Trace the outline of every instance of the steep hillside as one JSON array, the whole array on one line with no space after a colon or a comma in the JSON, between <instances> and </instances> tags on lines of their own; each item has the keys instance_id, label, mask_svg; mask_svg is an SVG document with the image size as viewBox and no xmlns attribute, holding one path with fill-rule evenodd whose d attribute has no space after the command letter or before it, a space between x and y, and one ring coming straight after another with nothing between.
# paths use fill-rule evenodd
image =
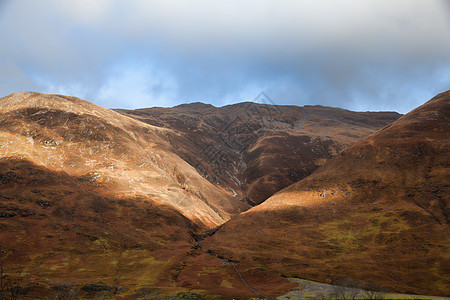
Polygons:
<instances>
[{"instance_id":1,"label":"steep hillside","mask_svg":"<svg viewBox=\"0 0 450 300\"><path fill-rule=\"evenodd\" d=\"M78 98L25 92L11 95L0 99L0 250L7 250L6 267L10 270L20 269L27 274L33 274L32 280L40 284L85 283L101 281L109 286L120 285L177 287L176 278L170 275L186 258L198 233L221 224L233 215L249 208L245 204L219 189L203 178L188 164L175 154L165 139L170 131L145 124Z\"/></svg>"},{"instance_id":2,"label":"steep hillside","mask_svg":"<svg viewBox=\"0 0 450 300\"><path fill-rule=\"evenodd\" d=\"M0 126L1 140L0 157L27 160L56 172L65 172L72 176L80 177L80 181L116 194L150 198L154 201L171 206L180 211L188 218L200 224L211 226L216 226L224 222L231 215L244 210L246 206L217 188L204 179L189 165L172 152L171 147L165 140L166 136L172 134L170 130L147 125L77 98L33 93L19 93L0 99Z\"/></svg>"},{"instance_id":3,"label":"steep hillside","mask_svg":"<svg viewBox=\"0 0 450 300\"><path fill-rule=\"evenodd\" d=\"M167 136L176 153L193 166L207 179L230 193L252 205L259 204L279 190L308 176L321 165L345 147L395 121L400 115L396 113L358 113L335 108L316 106L307 106L303 107L266 105L247 102L218 108L206 104L198 103L185 104L172 108L153 108L133 110L116 110L121 113L158 127L172 129Z\"/></svg>"},{"instance_id":4,"label":"steep hillside","mask_svg":"<svg viewBox=\"0 0 450 300\"><path fill-rule=\"evenodd\" d=\"M391 125L344 150L311 175L274 195L262 204L249 210L223 225L214 235L205 242L205 248L219 256L281 272L285 275L327 282L340 278L352 278L366 281L371 280L393 291L426 294L450 295L449 268L449 221L450 107L450 90L437 96L422 106L402 117Z\"/></svg>"}]
</instances>

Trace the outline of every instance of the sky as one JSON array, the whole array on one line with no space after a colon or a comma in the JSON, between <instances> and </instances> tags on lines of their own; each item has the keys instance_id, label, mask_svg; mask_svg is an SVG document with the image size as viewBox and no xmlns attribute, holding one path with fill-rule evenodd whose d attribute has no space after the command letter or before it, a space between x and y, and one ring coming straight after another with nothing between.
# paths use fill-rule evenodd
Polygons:
<instances>
[{"instance_id":1,"label":"sky","mask_svg":"<svg viewBox=\"0 0 450 300\"><path fill-rule=\"evenodd\" d=\"M253 101L262 91L277 105L325 105L360 111L394 111L405 113L424 103L437 94L450 89L450 1L442 0L174 0L0 0L0 97L16 92L31 91L77 96L108 108L137 108L159 106L169 106L198 101L219 106L246 101Z\"/></svg>"}]
</instances>

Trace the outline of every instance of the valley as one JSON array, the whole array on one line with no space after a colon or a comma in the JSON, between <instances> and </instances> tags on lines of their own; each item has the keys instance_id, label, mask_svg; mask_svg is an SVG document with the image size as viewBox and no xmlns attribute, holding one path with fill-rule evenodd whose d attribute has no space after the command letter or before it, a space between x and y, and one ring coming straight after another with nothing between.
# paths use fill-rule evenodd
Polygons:
<instances>
[{"instance_id":1,"label":"valley","mask_svg":"<svg viewBox=\"0 0 450 300\"><path fill-rule=\"evenodd\" d=\"M185 104L171 108L153 108L133 110L115 110L121 113L151 125L169 129L167 138L174 152L195 168L204 178L252 206L259 204L281 189L308 176L326 161L348 146L398 119L400 115L393 112L353 112L336 108L317 106L298 107L246 102L238 104L220 107L198 103Z\"/></svg>"},{"instance_id":2,"label":"valley","mask_svg":"<svg viewBox=\"0 0 450 300\"><path fill-rule=\"evenodd\" d=\"M415 110L403 116L393 112L357 112L322 106L282 106L247 102L221 107L200 103L185 104L171 108L148 108L133 110L107 109L75 97L24 92L0 98L0 248L4 250L1 262L8 277L20 273L30 297L57 297L72 293L84 298L107 297L122 299L139 299L180 297L233 298L274 297L285 295L299 286L295 278L335 284L347 279L369 282L390 292L448 296L448 233L450 91L442 93Z\"/></svg>"}]
</instances>

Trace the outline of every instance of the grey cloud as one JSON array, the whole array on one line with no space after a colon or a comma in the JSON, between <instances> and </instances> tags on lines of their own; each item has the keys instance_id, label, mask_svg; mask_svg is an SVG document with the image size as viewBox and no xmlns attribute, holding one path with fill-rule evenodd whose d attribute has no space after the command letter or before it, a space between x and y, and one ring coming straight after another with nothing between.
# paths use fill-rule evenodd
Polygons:
<instances>
[{"instance_id":1,"label":"grey cloud","mask_svg":"<svg viewBox=\"0 0 450 300\"><path fill-rule=\"evenodd\" d=\"M344 0L337 2L333 0L250 0L246 1L194 0L140 1L100 0L94 1L16 0L0 6L0 95L28 89L49 92L71 93L108 107L141 107L157 105L171 106L187 101L204 101L219 105L252 99L263 89L279 104L322 104L362 110L397 110L405 113L436 93L450 88L450 22L448 1L430 0Z\"/></svg>"}]
</instances>

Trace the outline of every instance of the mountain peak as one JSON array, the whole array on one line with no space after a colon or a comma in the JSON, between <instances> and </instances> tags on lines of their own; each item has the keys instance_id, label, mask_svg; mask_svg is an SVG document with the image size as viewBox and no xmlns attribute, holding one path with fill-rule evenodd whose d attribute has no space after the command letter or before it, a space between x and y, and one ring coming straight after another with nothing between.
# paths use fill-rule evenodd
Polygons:
<instances>
[{"instance_id":1,"label":"mountain peak","mask_svg":"<svg viewBox=\"0 0 450 300\"><path fill-rule=\"evenodd\" d=\"M215 108L216 107L210 104L206 104L201 102L193 102L191 103L181 104L174 107L174 108L178 108L188 110L203 110L213 108Z\"/></svg>"},{"instance_id":2,"label":"mountain peak","mask_svg":"<svg viewBox=\"0 0 450 300\"><path fill-rule=\"evenodd\" d=\"M40 107L50 109L63 110L75 113L81 113L92 112L92 110L108 110L91 102L75 97L56 94L46 94L35 92L28 91L11 94L0 99L0 110L7 111L23 108L35 108Z\"/></svg>"}]
</instances>

